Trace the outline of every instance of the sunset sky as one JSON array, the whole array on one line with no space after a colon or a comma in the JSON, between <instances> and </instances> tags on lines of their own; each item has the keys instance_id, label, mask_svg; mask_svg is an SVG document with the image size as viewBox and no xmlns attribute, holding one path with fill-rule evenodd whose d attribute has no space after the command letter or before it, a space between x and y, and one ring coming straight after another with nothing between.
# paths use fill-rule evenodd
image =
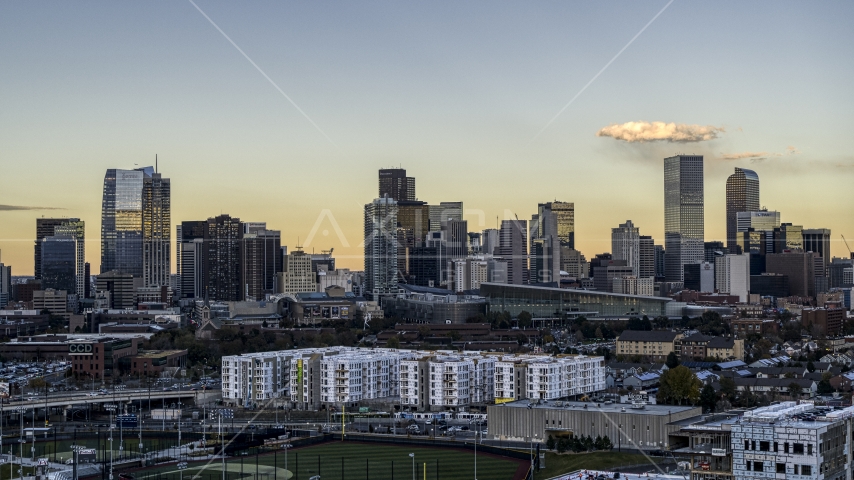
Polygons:
<instances>
[{"instance_id":1,"label":"sunset sky","mask_svg":"<svg viewBox=\"0 0 854 480\"><path fill-rule=\"evenodd\" d=\"M101 190L106 169L153 165L157 153L161 173L172 181L172 224L227 214L282 230L283 243L291 249L300 241L310 252L333 247L340 266L362 269L362 208L377 195L377 169L400 165L416 178L418 198L429 202L464 201L470 231L495 227L497 218L530 218L539 201L575 201L577 245L587 258L610 249L610 229L629 219L663 244L663 158L678 153L705 155L706 240L725 238L724 182L735 166L755 169L761 180L761 205L781 212L782 222L832 229L832 255L848 257L840 233L854 246L854 160L851 127L854 110L854 2L502 2L194 2L0 2L0 204L0 261L13 267L13 275L32 275L36 217L80 217L87 222L87 261L99 272Z\"/></svg>"}]
</instances>

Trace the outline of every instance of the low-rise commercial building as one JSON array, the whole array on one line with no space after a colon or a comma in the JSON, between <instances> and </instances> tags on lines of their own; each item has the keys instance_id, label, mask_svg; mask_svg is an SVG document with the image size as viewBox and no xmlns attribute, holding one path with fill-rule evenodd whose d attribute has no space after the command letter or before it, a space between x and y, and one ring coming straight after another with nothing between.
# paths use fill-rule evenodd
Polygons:
<instances>
[{"instance_id":1,"label":"low-rise commercial building","mask_svg":"<svg viewBox=\"0 0 854 480\"><path fill-rule=\"evenodd\" d=\"M616 354L626 356L637 356L648 357L654 361L661 361L665 360L669 353L676 351L676 341L682 338L683 334L670 331L644 331L624 330L616 340Z\"/></svg>"}]
</instances>

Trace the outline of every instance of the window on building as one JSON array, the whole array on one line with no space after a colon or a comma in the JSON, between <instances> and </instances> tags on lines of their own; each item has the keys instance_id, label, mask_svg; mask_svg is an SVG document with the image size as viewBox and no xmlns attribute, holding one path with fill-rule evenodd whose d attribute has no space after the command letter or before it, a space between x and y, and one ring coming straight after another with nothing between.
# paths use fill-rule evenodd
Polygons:
<instances>
[{"instance_id":1,"label":"window on building","mask_svg":"<svg viewBox=\"0 0 854 480\"><path fill-rule=\"evenodd\" d=\"M784 453L789 453L789 444L790 443L786 442L784 444Z\"/></svg>"},{"instance_id":2,"label":"window on building","mask_svg":"<svg viewBox=\"0 0 854 480\"><path fill-rule=\"evenodd\" d=\"M770 442L766 441L760 441L760 445L759 450L765 452L770 451Z\"/></svg>"},{"instance_id":3,"label":"window on building","mask_svg":"<svg viewBox=\"0 0 854 480\"><path fill-rule=\"evenodd\" d=\"M776 466L776 473L785 473L786 471L786 464L784 463L777 463Z\"/></svg>"},{"instance_id":4,"label":"window on building","mask_svg":"<svg viewBox=\"0 0 854 480\"><path fill-rule=\"evenodd\" d=\"M778 442L774 442L773 445L773 450L774 452L778 452Z\"/></svg>"},{"instance_id":5,"label":"window on building","mask_svg":"<svg viewBox=\"0 0 854 480\"><path fill-rule=\"evenodd\" d=\"M751 441L751 450L756 450L756 441Z\"/></svg>"},{"instance_id":6,"label":"window on building","mask_svg":"<svg viewBox=\"0 0 854 480\"><path fill-rule=\"evenodd\" d=\"M764 471L763 470L763 462L759 461L754 461L753 464L753 471L760 472Z\"/></svg>"},{"instance_id":7,"label":"window on building","mask_svg":"<svg viewBox=\"0 0 854 480\"><path fill-rule=\"evenodd\" d=\"M802 465L801 468L801 475L802 475L806 476L811 475L811 466L809 465Z\"/></svg>"},{"instance_id":8,"label":"window on building","mask_svg":"<svg viewBox=\"0 0 854 480\"><path fill-rule=\"evenodd\" d=\"M804 454L804 445L799 443L794 443L793 446L793 453L796 454Z\"/></svg>"},{"instance_id":9,"label":"window on building","mask_svg":"<svg viewBox=\"0 0 854 480\"><path fill-rule=\"evenodd\" d=\"M750 448L750 444L749 440L745 440L744 443L744 450L749 450Z\"/></svg>"},{"instance_id":10,"label":"window on building","mask_svg":"<svg viewBox=\"0 0 854 480\"><path fill-rule=\"evenodd\" d=\"M807 447L807 453L808 455L812 455L813 453L813 446L812 444L808 444Z\"/></svg>"}]
</instances>

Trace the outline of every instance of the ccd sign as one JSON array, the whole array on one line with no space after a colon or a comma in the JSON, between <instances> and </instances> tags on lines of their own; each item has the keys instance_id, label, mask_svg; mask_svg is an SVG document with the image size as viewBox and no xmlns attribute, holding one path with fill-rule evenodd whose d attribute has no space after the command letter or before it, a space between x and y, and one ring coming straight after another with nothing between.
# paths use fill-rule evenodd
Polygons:
<instances>
[{"instance_id":1,"label":"ccd sign","mask_svg":"<svg viewBox=\"0 0 854 480\"><path fill-rule=\"evenodd\" d=\"M84 344L69 344L69 354L91 354L93 348L91 343Z\"/></svg>"}]
</instances>

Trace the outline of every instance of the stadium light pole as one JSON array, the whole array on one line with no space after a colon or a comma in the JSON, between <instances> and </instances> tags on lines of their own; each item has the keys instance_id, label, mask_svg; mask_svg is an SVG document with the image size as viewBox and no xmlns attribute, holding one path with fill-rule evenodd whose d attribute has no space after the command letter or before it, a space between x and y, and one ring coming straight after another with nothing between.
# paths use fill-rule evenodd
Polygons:
<instances>
[{"instance_id":1,"label":"stadium light pole","mask_svg":"<svg viewBox=\"0 0 854 480\"><path fill-rule=\"evenodd\" d=\"M409 453L409 457L412 458L412 479L415 480L415 454L413 453Z\"/></svg>"}]
</instances>

